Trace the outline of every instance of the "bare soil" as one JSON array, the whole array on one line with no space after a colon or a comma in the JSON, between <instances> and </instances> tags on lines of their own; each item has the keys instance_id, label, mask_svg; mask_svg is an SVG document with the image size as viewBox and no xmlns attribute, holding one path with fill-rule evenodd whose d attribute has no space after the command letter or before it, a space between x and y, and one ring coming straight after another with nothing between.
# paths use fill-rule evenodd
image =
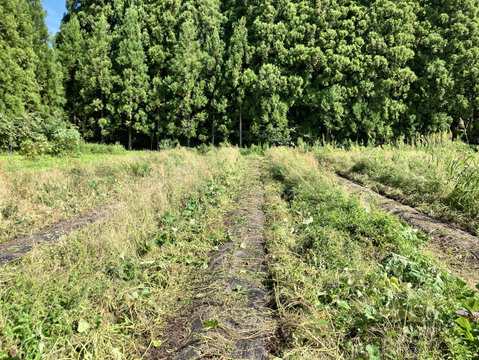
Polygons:
<instances>
[{"instance_id":1,"label":"bare soil","mask_svg":"<svg viewBox=\"0 0 479 360\"><path fill-rule=\"evenodd\" d=\"M364 186L338 175L336 175L343 183L346 190L360 196L360 198L368 197L372 197L377 205L386 212L395 215L400 219L416 228L429 237L428 248L437 256L440 261L448 266L450 270L469 284L472 285L479 283L479 238L469 233L424 214L409 206L379 194Z\"/></svg>"},{"instance_id":2,"label":"bare soil","mask_svg":"<svg viewBox=\"0 0 479 360\"><path fill-rule=\"evenodd\" d=\"M1 266L12 260L16 259L32 249L35 245L43 243L50 243L69 233L79 229L87 224L96 222L108 216L113 211L119 208L120 203L114 203L95 208L84 215L76 218L60 222L53 226L48 227L36 234L27 237L15 238L0 244L0 266Z\"/></svg>"}]
</instances>

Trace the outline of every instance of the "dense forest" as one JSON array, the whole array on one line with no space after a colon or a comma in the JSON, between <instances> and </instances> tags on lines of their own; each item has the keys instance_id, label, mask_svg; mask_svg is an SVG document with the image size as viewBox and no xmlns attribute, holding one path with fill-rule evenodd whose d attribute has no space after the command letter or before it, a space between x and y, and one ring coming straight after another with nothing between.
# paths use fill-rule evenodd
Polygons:
<instances>
[{"instance_id":1,"label":"dense forest","mask_svg":"<svg viewBox=\"0 0 479 360\"><path fill-rule=\"evenodd\" d=\"M448 130L470 142L479 143L479 0L142 0L69 0L59 33L51 40L45 25L45 15L39 0L0 0L0 144L14 148L37 141L66 141L78 135L89 141L120 142L129 148L158 148L162 144L176 142L186 145L226 142L240 145L258 143L290 144L298 139L381 143L389 140Z\"/></svg>"}]
</instances>

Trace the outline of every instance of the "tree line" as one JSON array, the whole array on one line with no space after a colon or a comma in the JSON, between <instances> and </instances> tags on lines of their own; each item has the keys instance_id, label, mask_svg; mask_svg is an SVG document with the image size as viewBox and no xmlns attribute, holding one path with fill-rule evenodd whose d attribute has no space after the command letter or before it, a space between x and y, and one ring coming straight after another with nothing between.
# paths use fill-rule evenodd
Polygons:
<instances>
[{"instance_id":1,"label":"tree line","mask_svg":"<svg viewBox=\"0 0 479 360\"><path fill-rule=\"evenodd\" d=\"M479 38L479 0L136 0L66 0L67 12L51 47L39 0L0 0L0 36L0 136L9 123L26 121L24 114L33 114L47 125L60 118L74 125L85 139L102 142L120 141L130 148L157 148L164 142L178 141L186 146L227 141L239 145L263 142L288 145L298 139L341 141L349 139L367 143L379 143L398 138L449 130L471 142L479 142Z\"/></svg>"}]
</instances>

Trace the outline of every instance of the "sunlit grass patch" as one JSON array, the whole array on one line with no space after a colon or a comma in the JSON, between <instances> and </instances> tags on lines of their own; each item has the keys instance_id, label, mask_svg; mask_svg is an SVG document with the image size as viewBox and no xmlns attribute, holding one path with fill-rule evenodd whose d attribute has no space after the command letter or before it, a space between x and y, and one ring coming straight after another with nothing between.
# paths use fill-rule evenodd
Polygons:
<instances>
[{"instance_id":1,"label":"sunlit grass patch","mask_svg":"<svg viewBox=\"0 0 479 360\"><path fill-rule=\"evenodd\" d=\"M269 193L266 209L268 220L268 246L276 305L279 311L281 336L278 340L279 356L289 359L437 359L474 358L476 351L475 333L479 330L477 324L458 318L455 312L460 309L477 308L479 303L475 294L465 283L451 275L433 256L421 250L427 243L427 238L403 224L397 219L378 211L372 203L366 210L357 198L345 195L338 183L328 179L331 175L321 170L318 163L308 165L310 155L289 149L272 149L266 153L271 179L268 183Z\"/></svg>"},{"instance_id":2,"label":"sunlit grass patch","mask_svg":"<svg viewBox=\"0 0 479 360\"><path fill-rule=\"evenodd\" d=\"M232 192L236 191L241 167L237 149L216 149L206 156L199 156L192 151L174 150L147 155L141 159L140 164L148 163L149 171L136 174L104 163L105 168L84 169L93 172L100 171L102 179L111 171L132 180L121 191L123 207L101 222L90 225L52 245L37 247L23 258L0 269L0 357L17 355L23 359L74 359L141 358L152 347L157 346L169 335L161 332L165 325L192 296L194 278L201 277L212 249L226 240L224 229L220 225L232 199ZM129 167L134 163L133 159L120 165Z\"/></svg>"}]
</instances>

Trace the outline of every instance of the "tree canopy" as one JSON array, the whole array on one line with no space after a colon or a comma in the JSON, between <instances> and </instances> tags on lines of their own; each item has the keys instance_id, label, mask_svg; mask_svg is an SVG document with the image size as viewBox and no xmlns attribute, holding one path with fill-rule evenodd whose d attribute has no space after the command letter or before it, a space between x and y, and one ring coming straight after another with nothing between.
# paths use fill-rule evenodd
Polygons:
<instances>
[{"instance_id":1,"label":"tree canopy","mask_svg":"<svg viewBox=\"0 0 479 360\"><path fill-rule=\"evenodd\" d=\"M392 139L444 131L450 131L470 142L479 143L479 7L479 0L448 1L442 0L263 0L141 0L134 2L123 0L69 0L59 33L51 41L45 23L45 14L38 0L0 0L0 114L6 130L25 114L32 114L41 119L63 117L76 126L85 139L103 142L121 141L130 148L157 148L162 140L176 140L186 145L227 141L240 145L264 142L279 144L293 144L298 138L379 143Z\"/></svg>"}]
</instances>

